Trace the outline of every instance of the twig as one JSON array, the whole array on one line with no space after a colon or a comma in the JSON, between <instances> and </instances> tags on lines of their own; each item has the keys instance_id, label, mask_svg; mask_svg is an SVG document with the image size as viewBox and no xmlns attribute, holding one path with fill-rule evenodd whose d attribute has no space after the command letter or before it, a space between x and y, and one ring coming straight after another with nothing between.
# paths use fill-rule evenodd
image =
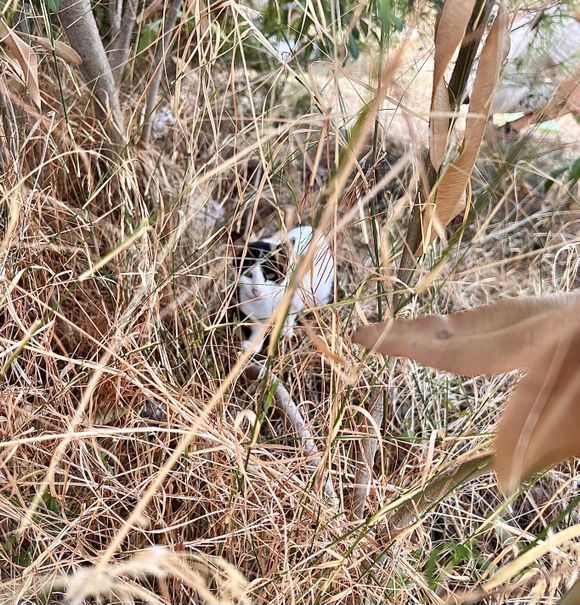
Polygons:
<instances>
[{"instance_id":1,"label":"twig","mask_svg":"<svg viewBox=\"0 0 580 605\"><path fill-rule=\"evenodd\" d=\"M14 30L20 33L27 34L31 34L30 21L28 17L28 8L29 10L28 2L24 1L17 5L16 13L14 19Z\"/></svg>"},{"instance_id":2,"label":"twig","mask_svg":"<svg viewBox=\"0 0 580 605\"><path fill-rule=\"evenodd\" d=\"M173 0L167 12L164 24L163 33L160 41L157 47L154 60L155 70L147 96L147 100L141 142L146 145L150 142L152 127L152 118L157 102L157 97L169 44L175 27L180 6L181 6L181 0Z\"/></svg>"},{"instance_id":3,"label":"twig","mask_svg":"<svg viewBox=\"0 0 580 605\"><path fill-rule=\"evenodd\" d=\"M125 66L128 60L132 35L137 18L138 0L126 0L126 2L122 17L118 34L112 41L108 54L109 60L115 81L118 86L122 78Z\"/></svg>"},{"instance_id":4,"label":"twig","mask_svg":"<svg viewBox=\"0 0 580 605\"><path fill-rule=\"evenodd\" d=\"M398 535L413 525L419 519L434 505L463 483L490 472L493 459L494 452L487 452L469 457L455 465L449 470L442 473L431 481L422 491L397 510L389 519L386 532L389 540L393 540Z\"/></svg>"},{"instance_id":5,"label":"twig","mask_svg":"<svg viewBox=\"0 0 580 605\"><path fill-rule=\"evenodd\" d=\"M109 19L110 30L108 36L111 44L114 44L118 37L120 32L122 8L122 0L107 0L107 7Z\"/></svg>"},{"instance_id":6,"label":"twig","mask_svg":"<svg viewBox=\"0 0 580 605\"><path fill-rule=\"evenodd\" d=\"M383 421L384 409L382 402L383 389L379 387L375 387L376 394L368 399L372 401L369 412L373 422L371 423L366 416L363 425L363 429L369 431L362 442L362 459L357 465L354 482L355 482L355 487L352 510L353 515L357 518L363 518L367 503L367 499L370 489L374 463L379 444L379 440L374 434L373 423L380 428Z\"/></svg>"},{"instance_id":7,"label":"twig","mask_svg":"<svg viewBox=\"0 0 580 605\"><path fill-rule=\"evenodd\" d=\"M4 168L5 173L9 163L15 162L18 157L18 124L13 106L5 92L4 86L0 84L0 112L4 134L4 142L2 142L2 161Z\"/></svg>"},{"instance_id":8,"label":"twig","mask_svg":"<svg viewBox=\"0 0 580 605\"><path fill-rule=\"evenodd\" d=\"M282 383L276 378L276 388L274 394L274 403L276 407L284 416L294 429L299 438L302 440L305 452L308 458L308 463L312 468L316 469L322 459L322 457L316 446L314 439L303 418L297 406L292 399L288 391ZM248 364L244 371L245 376L254 382L259 381L264 374L264 366L256 362ZM333 500L337 498L330 478L326 481L324 490L327 497Z\"/></svg>"}]
</instances>

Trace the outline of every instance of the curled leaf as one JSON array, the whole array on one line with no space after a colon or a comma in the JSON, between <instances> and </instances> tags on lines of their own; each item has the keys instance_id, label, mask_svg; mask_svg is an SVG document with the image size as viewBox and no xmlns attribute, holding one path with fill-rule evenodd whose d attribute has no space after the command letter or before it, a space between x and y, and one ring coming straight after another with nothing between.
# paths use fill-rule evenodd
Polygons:
<instances>
[{"instance_id":1,"label":"curled leaf","mask_svg":"<svg viewBox=\"0 0 580 605\"><path fill-rule=\"evenodd\" d=\"M447 316L433 316L407 320L400 319L359 328L353 334L353 342L387 355L408 357L425 365L463 375L490 374L500 373L519 368L526 369L527 373L509 401L498 431L496 466L500 483L507 492L532 472L554 464L568 457L580 454L580 292L554 296L512 299Z\"/></svg>"},{"instance_id":2,"label":"curled leaf","mask_svg":"<svg viewBox=\"0 0 580 605\"><path fill-rule=\"evenodd\" d=\"M434 221L444 227L463 209L464 193L472 172L480 148L491 107L492 100L499 76L499 70L509 50L508 19L505 11L501 7L489 33L481 54L472 91L468 117L466 123L464 139L458 156L446 168L432 192L423 217L424 248L434 239L433 226Z\"/></svg>"},{"instance_id":3,"label":"curled leaf","mask_svg":"<svg viewBox=\"0 0 580 605\"><path fill-rule=\"evenodd\" d=\"M505 411L498 429L496 445L497 452L495 465L499 481L505 491L509 493L513 492L521 480L534 472L553 465L569 457L580 456L580 326L576 327L575 333L565 336L553 346L545 348L515 390Z\"/></svg>"},{"instance_id":4,"label":"curled leaf","mask_svg":"<svg viewBox=\"0 0 580 605\"><path fill-rule=\"evenodd\" d=\"M453 56L463 39L475 4L475 0L447 0L444 4L437 25L435 35L435 49L433 83L433 87L431 103L430 152L431 163L435 169L439 168L443 160L448 138L450 106L447 87L444 80L444 74Z\"/></svg>"},{"instance_id":5,"label":"curled leaf","mask_svg":"<svg viewBox=\"0 0 580 605\"><path fill-rule=\"evenodd\" d=\"M24 72L27 91L36 107L40 110L41 106L41 101L38 77L38 64L36 55L33 49L25 42L10 28L0 18L0 36L1 40L10 50L15 56Z\"/></svg>"},{"instance_id":6,"label":"curled leaf","mask_svg":"<svg viewBox=\"0 0 580 605\"><path fill-rule=\"evenodd\" d=\"M78 65L82 64L82 59L76 51L68 45L60 41L55 41L54 46L48 38L30 35L29 37L41 47L50 52L54 51L55 55L71 64Z\"/></svg>"}]
</instances>

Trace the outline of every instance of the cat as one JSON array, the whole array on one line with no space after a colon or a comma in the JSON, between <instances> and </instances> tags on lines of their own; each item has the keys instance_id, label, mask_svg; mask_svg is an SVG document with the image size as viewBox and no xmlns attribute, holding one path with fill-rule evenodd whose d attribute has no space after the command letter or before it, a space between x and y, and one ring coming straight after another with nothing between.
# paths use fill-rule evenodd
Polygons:
<instances>
[{"instance_id":1,"label":"cat","mask_svg":"<svg viewBox=\"0 0 580 605\"><path fill-rule=\"evenodd\" d=\"M239 273L237 292L238 314L244 322L242 325L248 337L241 342L244 350L252 346L254 353L260 353L264 344L264 337L252 344L252 340L263 324L276 312L282 301L301 257L307 249L313 237L314 231L312 227L305 225L290 230L287 235L255 241L238 247L234 261ZM334 259L327 241L318 235L315 244L316 248L313 259L296 288L281 333L282 337L291 337L298 313L305 309L326 304L332 299L334 283Z\"/></svg>"}]
</instances>

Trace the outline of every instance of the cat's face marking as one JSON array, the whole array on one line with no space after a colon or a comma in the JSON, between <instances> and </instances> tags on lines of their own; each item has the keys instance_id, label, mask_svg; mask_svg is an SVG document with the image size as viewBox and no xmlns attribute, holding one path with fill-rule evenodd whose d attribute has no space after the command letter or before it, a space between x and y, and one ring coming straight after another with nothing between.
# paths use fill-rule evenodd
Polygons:
<instances>
[{"instance_id":1,"label":"cat's face marking","mask_svg":"<svg viewBox=\"0 0 580 605\"><path fill-rule=\"evenodd\" d=\"M240 270L241 278L253 278L256 284L260 284L268 282L277 284L281 284L287 276L288 268L288 256L283 247L279 245L275 245L268 241L262 240L250 243L235 257L235 265Z\"/></svg>"}]
</instances>

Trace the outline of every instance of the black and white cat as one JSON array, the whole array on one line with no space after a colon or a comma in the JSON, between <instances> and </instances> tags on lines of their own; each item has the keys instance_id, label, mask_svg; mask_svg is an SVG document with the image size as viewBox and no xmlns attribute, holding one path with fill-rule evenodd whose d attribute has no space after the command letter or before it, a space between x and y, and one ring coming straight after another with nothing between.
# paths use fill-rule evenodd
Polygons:
<instances>
[{"instance_id":1,"label":"black and white cat","mask_svg":"<svg viewBox=\"0 0 580 605\"><path fill-rule=\"evenodd\" d=\"M252 339L262 326L277 310L291 281L293 273L301 257L311 243L313 236L313 229L309 226L300 226L279 237L254 241L240 247L236 255L235 262L239 270L238 293L238 313L244 321L244 327L249 328L249 336L241 343L244 350L251 346ZM322 236L317 236L313 260L296 287L282 331L282 336L292 336L297 314L305 309L326 304L332 299L334 280L334 259L327 242ZM264 339L253 344L253 352L258 353L263 348Z\"/></svg>"}]
</instances>

